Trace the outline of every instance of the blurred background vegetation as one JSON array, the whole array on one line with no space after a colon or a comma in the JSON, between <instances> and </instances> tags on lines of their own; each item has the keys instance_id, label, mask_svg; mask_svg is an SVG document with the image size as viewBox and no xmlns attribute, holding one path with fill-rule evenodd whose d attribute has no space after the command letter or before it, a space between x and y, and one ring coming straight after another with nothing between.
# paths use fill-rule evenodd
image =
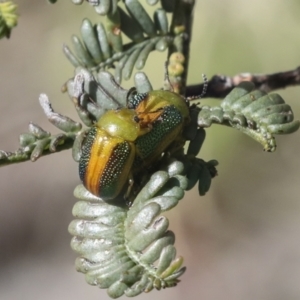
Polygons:
<instances>
[{"instance_id":1,"label":"blurred background vegetation","mask_svg":"<svg viewBox=\"0 0 300 300\"><path fill-rule=\"evenodd\" d=\"M168 213L172 230L176 232L178 254L183 255L188 269L180 284L175 288L138 296L142 299L166 299L245 300L262 299L267 300L300 299L300 216L299 185L300 169L299 152L300 144L299 133L277 138L278 148L275 153L264 153L260 145L240 133L215 125L207 130L207 138L200 155L204 160L219 159L219 177L213 180L212 188L205 197L199 197L197 191L188 192L177 208ZM35 164L29 162L0 169L0 300L55 299L108 299L107 292L85 284L83 275L76 272L74 265L75 255L69 247L71 237L66 229L72 218L71 211L75 200L71 193L79 181L77 166L72 159L70 150L39 159ZM28 122L32 121L52 132L58 132L46 119L38 103L38 95L43 92L48 94L56 111L78 119L67 95L60 94L60 86L73 75L73 68L64 57L61 49L64 42L70 44L70 34L78 34L82 19L88 17L95 22L100 19L89 5L75 6L69 1L59 1L54 5L49 5L46 1L34 0L28 1L18 0L19 26L13 30L10 40L1 40L0 100L0 149L15 150L18 146L18 135L27 130ZM201 73L205 73L208 78L217 73L232 75L240 72L269 73L293 69L300 64L300 41L299 37L300 19L300 1L260 0L247 1L237 0L198 0L195 9L195 16L188 84L201 82ZM155 88L161 88L166 52L151 55L144 70L148 75ZM300 87L294 87L279 92L292 107L296 116L300 119ZM122 82L125 87L131 87L133 82ZM211 105L218 100L202 100Z\"/></svg>"}]
</instances>

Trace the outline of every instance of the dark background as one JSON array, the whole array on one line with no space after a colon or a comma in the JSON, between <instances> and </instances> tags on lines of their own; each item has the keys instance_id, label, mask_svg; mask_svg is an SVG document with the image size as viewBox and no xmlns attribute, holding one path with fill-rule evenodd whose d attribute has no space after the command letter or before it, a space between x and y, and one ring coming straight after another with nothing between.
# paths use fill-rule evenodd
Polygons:
<instances>
[{"instance_id":1,"label":"dark background","mask_svg":"<svg viewBox=\"0 0 300 300\"><path fill-rule=\"evenodd\" d=\"M188 268L179 285L175 288L139 296L143 299L165 299L246 300L261 299L265 300L300 299L300 247L299 154L300 144L299 133L277 138L278 150L274 153L264 153L260 145L238 132L215 125L207 131L207 138L201 157L207 160L215 158L219 160L219 176L215 179L207 196L199 198L196 191L188 192L177 208L168 213L172 228L176 233L178 254L185 256L185 264ZM69 247L70 239L67 228L72 218L71 211L75 200L71 192L79 182L76 163L72 160L70 150L41 159L35 163L29 162L0 169L0 300L59 299L108 299L106 292L86 284L83 275L76 272L74 265L75 255ZM18 134L27 131L28 122L32 121L52 132L59 132L46 119L38 103L38 95L43 92L48 94L55 110L77 119L75 112L67 96L60 93L60 86L73 75L73 68L62 54L61 45L65 42L70 44L70 34L78 34L82 18L88 16L94 21L99 19L89 5L75 6L69 1L60 1L55 5L49 5L44 1L33 0L29 1L19 0L19 25L12 33L11 40L0 40L0 96L0 149L15 150L18 146ZM300 19L300 1L262 0L245 1L239 0L199 0L196 7L189 80L191 84L201 81L201 73L205 73L209 78L216 73L231 75L241 72L268 73L293 69L300 64L300 41L299 37ZM145 69L155 88L160 88L162 83L166 53L152 55ZM296 117L300 119L300 87L294 87L279 93L294 109ZM205 101L208 105L216 104L216 100ZM125 87L130 87L132 83L124 82Z\"/></svg>"}]
</instances>

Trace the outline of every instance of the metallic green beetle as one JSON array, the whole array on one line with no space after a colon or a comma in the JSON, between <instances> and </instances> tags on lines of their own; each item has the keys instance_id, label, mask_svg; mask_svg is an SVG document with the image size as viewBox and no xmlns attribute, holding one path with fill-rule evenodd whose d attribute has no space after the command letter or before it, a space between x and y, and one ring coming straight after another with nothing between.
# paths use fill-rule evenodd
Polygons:
<instances>
[{"instance_id":1,"label":"metallic green beetle","mask_svg":"<svg viewBox=\"0 0 300 300\"><path fill-rule=\"evenodd\" d=\"M83 145L82 154L79 163L79 171L80 177L86 189L93 194L105 200L115 198L121 191L128 179L137 171L152 164L180 134L184 125L189 119L189 111L186 101L178 94L168 91L161 90L142 94L134 93L129 94L127 108L116 110L111 110L105 113L99 120L96 125L92 127L88 133Z\"/></svg>"}]
</instances>

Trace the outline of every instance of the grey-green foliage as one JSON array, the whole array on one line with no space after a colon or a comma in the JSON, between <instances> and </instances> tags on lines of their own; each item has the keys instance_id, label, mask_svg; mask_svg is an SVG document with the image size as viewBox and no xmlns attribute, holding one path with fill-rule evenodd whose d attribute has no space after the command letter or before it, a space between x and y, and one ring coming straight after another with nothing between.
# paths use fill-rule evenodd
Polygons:
<instances>
[{"instance_id":1,"label":"grey-green foliage","mask_svg":"<svg viewBox=\"0 0 300 300\"><path fill-rule=\"evenodd\" d=\"M107 72L99 72L94 78L93 74L86 69L79 67L76 70L75 77L69 80L66 85L66 88L71 99L76 99L76 104L75 106L78 114L84 124L90 127L102 116L105 111L115 109L126 106L126 98L128 91L122 88L111 74Z\"/></svg>"},{"instance_id":2,"label":"grey-green foliage","mask_svg":"<svg viewBox=\"0 0 300 300\"><path fill-rule=\"evenodd\" d=\"M198 117L198 125L201 127L209 127L213 123L218 123L230 126L239 130L261 143L266 151L275 151L276 145L274 135L279 134L287 134L295 132L299 127L299 120L294 120L294 115L290 106L284 102L281 96L275 93L268 94L258 90L254 90L254 84L250 82L243 82L224 98L220 106L213 107L203 106Z\"/></svg>"},{"instance_id":3,"label":"grey-green foliage","mask_svg":"<svg viewBox=\"0 0 300 300\"><path fill-rule=\"evenodd\" d=\"M84 18L81 28L82 41L78 36L73 35L72 39L74 54L66 44L63 48L65 54L71 63L76 67L81 66L95 72L106 70L110 68L115 68L115 77L118 83L122 78L129 79L132 73L134 67L139 70L143 68L150 53L152 50L162 51L166 50L173 41L173 37L169 32L169 26L166 11L162 8L157 8L152 19L138 0L126 0L124 2L126 10L117 5L117 1L100 1L99 5L95 5L96 11L101 14L106 15L104 23L100 23L93 25L90 20ZM122 37L123 32L131 41L131 43L124 45Z\"/></svg>"},{"instance_id":4,"label":"grey-green foliage","mask_svg":"<svg viewBox=\"0 0 300 300\"><path fill-rule=\"evenodd\" d=\"M82 124L71 119L54 111L47 95L41 93L39 101L44 112L50 122L63 132L53 135L46 131L36 124L30 123L28 132L20 134L20 146L18 150L11 152L0 150L0 165L2 165L29 160L35 161L41 156L71 148L79 148L82 141L79 136L83 138L86 128L82 128ZM97 75L102 84L98 83L90 72L78 67L77 74L74 79L68 81L65 87L68 92L78 114L81 120L86 126L91 127L101 116L106 110L119 108L126 105L126 96L128 91L123 89L120 85L117 84L112 75L106 72L102 72ZM73 151L73 156L76 162L79 160L78 155L78 151Z\"/></svg>"},{"instance_id":5,"label":"grey-green foliage","mask_svg":"<svg viewBox=\"0 0 300 300\"><path fill-rule=\"evenodd\" d=\"M99 198L92 195L81 185L75 189L75 196L81 200L74 205L73 214L77 219L70 224L69 231L74 237L71 243L73 250L80 254L76 261L76 269L85 274L87 283L106 289L110 297L115 298L125 295L133 297L143 292L149 292L154 288L158 289L175 286L180 276L184 273L185 269L182 265L183 257L176 257L176 250L174 246L175 238L174 233L168 230L169 221L161 213L168 210L177 205L179 200L183 197L184 191L187 187L187 178L181 175L184 171L183 164L175 161L168 166L165 171L159 171L153 174L148 182L137 196L130 209L112 205L104 202Z\"/></svg>"}]
</instances>

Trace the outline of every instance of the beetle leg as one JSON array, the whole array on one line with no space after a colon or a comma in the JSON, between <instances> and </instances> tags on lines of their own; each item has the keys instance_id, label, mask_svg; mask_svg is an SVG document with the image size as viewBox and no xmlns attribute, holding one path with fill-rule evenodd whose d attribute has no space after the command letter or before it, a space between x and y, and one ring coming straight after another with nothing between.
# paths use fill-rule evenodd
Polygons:
<instances>
[{"instance_id":1,"label":"beetle leg","mask_svg":"<svg viewBox=\"0 0 300 300\"><path fill-rule=\"evenodd\" d=\"M72 150L72 154L73 158L76 162L80 162L79 161L81 157L82 152L82 148L83 142L86 136L89 129L89 128L86 129L81 131L77 134L73 144Z\"/></svg>"},{"instance_id":2,"label":"beetle leg","mask_svg":"<svg viewBox=\"0 0 300 300\"><path fill-rule=\"evenodd\" d=\"M132 201L130 200L130 196L132 189L134 185L134 181L132 172L130 172L128 180L128 187L124 196L124 199L129 202L131 203Z\"/></svg>"}]
</instances>

